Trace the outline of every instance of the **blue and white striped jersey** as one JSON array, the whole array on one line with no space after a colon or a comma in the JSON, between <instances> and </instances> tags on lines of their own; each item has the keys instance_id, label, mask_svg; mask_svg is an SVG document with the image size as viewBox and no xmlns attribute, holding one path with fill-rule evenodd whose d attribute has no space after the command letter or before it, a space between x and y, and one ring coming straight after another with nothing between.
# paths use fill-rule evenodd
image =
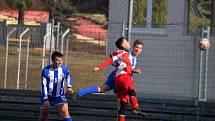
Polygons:
<instances>
[{"instance_id":1,"label":"blue and white striped jersey","mask_svg":"<svg viewBox=\"0 0 215 121\"><path fill-rule=\"evenodd\" d=\"M64 81L66 81L67 88L68 87L72 87L72 79L70 75L68 67L64 65L61 65L59 68L55 69L50 65L46 67L42 70L41 79L42 81L41 96L44 99L42 100L48 99L48 95L51 96L56 97L65 95L64 86Z\"/></svg>"},{"instance_id":2,"label":"blue and white striped jersey","mask_svg":"<svg viewBox=\"0 0 215 121\"><path fill-rule=\"evenodd\" d=\"M132 68L133 69L136 67L137 61L138 60L136 55L136 57L132 56L131 52L129 52L129 58L131 62Z\"/></svg>"}]
</instances>

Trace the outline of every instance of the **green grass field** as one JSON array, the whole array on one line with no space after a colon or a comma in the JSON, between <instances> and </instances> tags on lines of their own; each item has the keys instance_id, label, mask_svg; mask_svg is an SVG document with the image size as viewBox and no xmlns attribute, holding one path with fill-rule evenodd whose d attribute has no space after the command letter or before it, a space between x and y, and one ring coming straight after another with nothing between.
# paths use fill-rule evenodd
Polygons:
<instances>
[{"instance_id":1,"label":"green grass field","mask_svg":"<svg viewBox=\"0 0 215 121\"><path fill-rule=\"evenodd\" d=\"M99 85L103 83L105 78L105 74L104 71L98 72L96 73L92 71L92 68L97 65L102 61L105 59L105 55L91 54L90 54L86 52L79 52L69 51L68 56L68 60L63 60L68 62L67 66L69 67L71 74L73 78L73 89L76 91L86 87L91 86ZM27 81L28 89L39 90L41 85L40 76L42 64L42 51L36 51L32 48L30 49L29 58L28 77ZM16 88L18 63L18 57L17 46L10 46L9 49L8 61L8 65L7 88ZM26 56L26 47L22 47L22 55L20 77L20 89L24 89L25 84ZM0 46L0 54L2 55L0 58L1 59L0 64L1 69L0 72L0 86L2 89L4 80L5 60L5 48L4 46ZM49 58L48 53L50 52L46 52L46 61L48 65L49 63Z\"/></svg>"}]
</instances>

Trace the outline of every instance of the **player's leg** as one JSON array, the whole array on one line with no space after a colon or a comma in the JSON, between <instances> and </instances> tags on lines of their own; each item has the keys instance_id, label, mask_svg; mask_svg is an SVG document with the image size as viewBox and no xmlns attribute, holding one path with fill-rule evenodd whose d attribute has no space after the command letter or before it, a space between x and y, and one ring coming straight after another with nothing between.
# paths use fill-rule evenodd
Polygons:
<instances>
[{"instance_id":1,"label":"player's leg","mask_svg":"<svg viewBox=\"0 0 215 121\"><path fill-rule=\"evenodd\" d=\"M50 102L47 100L45 101L41 99L40 104L40 114L39 121L45 121L48 115Z\"/></svg>"},{"instance_id":2,"label":"player's leg","mask_svg":"<svg viewBox=\"0 0 215 121\"><path fill-rule=\"evenodd\" d=\"M79 97L89 94L93 93L97 93L100 92L100 87L96 86L91 86L93 87L86 88L82 90L80 90L77 94L78 98Z\"/></svg>"},{"instance_id":3,"label":"player's leg","mask_svg":"<svg viewBox=\"0 0 215 121\"><path fill-rule=\"evenodd\" d=\"M114 84L114 73L112 72L108 77L104 84L103 85L98 87L99 86L94 86L81 90L75 95L74 94L75 98L78 98L88 94L97 93L104 93L114 88L115 87Z\"/></svg>"},{"instance_id":4,"label":"player's leg","mask_svg":"<svg viewBox=\"0 0 215 121\"><path fill-rule=\"evenodd\" d=\"M99 87L98 85L98 87L96 86L91 87L78 91L80 92L74 93L74 96L73 94L72 99L74 102L79 98L85 95L95 93L104 93L108 91L109 89L109 87L105 84L103 84L103 85Z\"/></svg>"},{"instance_id":5,"label":"player's leg","mask_svg":"<svg viewBox=\"0 0 215 121\"><path fill-rule=\"evenodd\" d=\"M68 108L68 104L66 103L62 104L60 104L56 105L60 115L64 120L65 121L72 121L72 117L71 119Z\"/></svg>"},{"instance_id":6,"label":"player's leg","mask_svg":"<svg viewBox=\"0 0 215 121\"><path fill-rule=\"evenodd\" d=\"M137 109L138 111L139 107L138 101L136 97L136 93L135 90L131 89L133 90L129 89L129 91L130 101L133 109Z\"/></svg>"},{"instance_id":7,"label":"player's leg","mask_svg":"<svg viewBox=\"0 0 215 121\"><path fill-rule=\"evenodd\" d=\"M71 118L69 113L67 99L66 100L65 96L59 96L61 97L56 97L54 100L54 104L57 108L61 117L65 120L63 121L72 121L72 118Z\"/></svg>"},{"instance_id":8,"label":"player's leg","mask_svg":"<svg viewBox=\"0 0 215 121\"><path fill-rule=\"evenodd\" d=\"M110 73L104 84L101 86L101 91L102 93L106 93L108 91L115 89L115 82L114 78L115 74L115 71L111 72L113 73Z\"/></svg>"},{"instance_id":9,"label":"player's leg","mask_svg":"<svg viewBox=\"0 0 215 121\"><path fill-rule=\"evenodd\" d=\"M138 101L136 95L136 91L134 89L130 89L129 92L130 100L132 107L132 114L136 116L144 117L148 115L147 114L142 112L143 111L139 110L139 106Z\"/></svg>"},{"instance_id":10,"label":"player's leg","mask_svg":"<svg viewBox=\"0 0 215 121\"><path fill-rule=\"evenodd\" d=\"M39 120L41 121L45 121L48 115L49 109L47 108L43 108L41 107L40 111L40 115Z\"/></svg>"},{"instance_id":11,"label":"player's leg","mask_svg":"<svg viewBox=\"0 0 215 121\"><path fill-rule=\"evenodd\" d=\"M39 120L42 121L46 121L46 119L48 115L48 109L41 108L40 111L40 115Z\"/></svg>"},{"instance_id":12,"label":"player's leg","mask_svg":"<svg viewBox=\"0 0 215 121\"><path fill-rule=\"evenodd\" d=\"M117 97L120 102L120 108L118 112L118 121L125 121L126 108L129 101L130 96L129 96L128 92L129 88L128 82L127 84L128 80L126 80L130 77L129 76L125 74L126 75L122 75L115 77L115 85L116 83L115 88L116 89L115 92Z\"/></svg>"},{"instance_id":13,"label":"player's leg","mask_svg":"<svg viewBox=\"0 0 215 121\"><path fill-rule=\"evenodd\" d=\"M100 93L101 89L101 88L97 86L93 86L93 87L86 88L82 90L81 90L78 92L73 94L72 98L73 102L76 102L77 99L85 95L95 93Z\"/></svg>"},{"instance_id":14,"label":"player's leg","mask_svg":"<svg viewBox=\"0 0 215 121\"><path fill-rule=\"evenodd\" d=\"M120 101L120 108L118 112L118 121L125 121L126 109L128 103L124 102L125 101Z\"/></svg>"}]
</instances>

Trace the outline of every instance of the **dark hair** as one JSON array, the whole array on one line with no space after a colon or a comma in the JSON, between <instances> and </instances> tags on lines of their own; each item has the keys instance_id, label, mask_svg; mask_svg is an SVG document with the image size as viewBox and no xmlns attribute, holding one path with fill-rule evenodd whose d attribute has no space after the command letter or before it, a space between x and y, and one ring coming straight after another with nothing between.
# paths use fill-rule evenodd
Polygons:
<instances>
[{"instance_id":1,"label":"dark hair","mask_svg":"<svg viewBox=\"0 0 215 121\"><path fill-rule=\"evenodd\" d=\"M142 47L144 45L142 41L143 40L137 39L137 41L136 39L133 45L134 48L136 45L140 45L141 43Z\"/></svg>"},{"instance_id":2,"label":"dark hair","mask_svg":"<svg viewBox=\"0 0 215 121\"><path fill-rule=\"evenodd\" d=\"M122 43L124 39L127 39L124 37L120 37L115 43L116 47L119 49L124 49L124 47L122 47Z\"/></svg>"},{"instance_id":3,"label":"dark hair","mask_svg":"<svg viewBox=\"0 0 215 121\"><path fill-rule=\"evenodd\" d=\"M59 58L63 57L63 54L57 51L54 51L51 56L52 61L54 61L56 57L61 57Z\"/></svg>"}]
</instances>

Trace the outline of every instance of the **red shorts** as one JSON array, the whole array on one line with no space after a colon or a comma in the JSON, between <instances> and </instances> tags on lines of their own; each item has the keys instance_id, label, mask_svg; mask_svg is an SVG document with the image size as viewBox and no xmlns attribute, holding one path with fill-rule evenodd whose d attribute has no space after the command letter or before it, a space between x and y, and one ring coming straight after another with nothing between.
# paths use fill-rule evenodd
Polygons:
<instances>
[{"instance_id":1,"label":"red shorts","mask_svg":"<svg viewBox=\"0 0 215 121\"><path fill-rule=\"evenodd\" d=\"M124 102L129 103L130 96L129 95L129 90L133 90L131 89L135 90L135 88L134 84L132 80L132 77L128 74L124 74L120 75L116 77L115 76L115 81L116 95L119 100Z\"/></svg>"}]
</instances>

